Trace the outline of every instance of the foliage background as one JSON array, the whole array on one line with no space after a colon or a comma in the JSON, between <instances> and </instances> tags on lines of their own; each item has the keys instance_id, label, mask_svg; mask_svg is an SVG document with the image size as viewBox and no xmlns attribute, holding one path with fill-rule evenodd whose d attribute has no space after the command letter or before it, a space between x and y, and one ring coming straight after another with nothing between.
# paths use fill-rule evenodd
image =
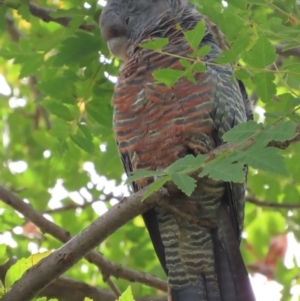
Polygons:
<instances>
[{"instance_id":1,"label":"foliage background","mask_svg":"<svg viewBox=\"0 0 300 301\"><path fill-rule=\"evenodd\" d=\"M110 104L114 83L121 61L110 56L105 43L101 39L98 26L98 18L103 4L95 1L39 1L34 3L39 7L55 9L56 13L47 12L48 19L32 9L26 1L11 0L0 0L0 72L3 82L0 97L1 134L0 171L0 184L29 202L39 212L74 235L86 227L102 213L118 201L122 192L127 190L122 181L123 172L115 144L112 129L112 108ZM197 7L215 23L226 36L226 42L234 49L226 54L224 60L239 61L243 68L237 67L237 76L242 79L255 106L255 119L270 124L276 117L292 110L299 102L300 84L300 7L296 0L275 1L261 0L232 0L228 1L194 0ZM287 267L282 264L287 247L287 235L300 241L300 183L300 144L294 143L283 151L287 173L284 177L250 168L245 223L245 238L242 243L242 252L250 272L263 274L283 285L282 300L291 300L290 288L299 284L299 262L295 260ZM159 265L140 216L116 232L97 248L106 258L126 267L154 274L165 280L165 276ZM31 223L23 218L7 205L0 202L0 230L2 243L8 244L6 252L9 258L28 257L32 251L57 249L61 244L49 235L44 235ZM65 276L98 287L108 288L97 268L85 260L81 260L67 272ZM164 294L143 284L133 283L132 288L135 297ZM127 288L128 280L114 280L122 292ZM298 123L300 119L296 113L288 117ZM65 17L72 17L68 27L64 26ZM282 54L282 48L287 45L287 52ZM9 88L5 94L5 80ZM51 18L61 18L53 22Z\"/></svg>"}]
</instances>

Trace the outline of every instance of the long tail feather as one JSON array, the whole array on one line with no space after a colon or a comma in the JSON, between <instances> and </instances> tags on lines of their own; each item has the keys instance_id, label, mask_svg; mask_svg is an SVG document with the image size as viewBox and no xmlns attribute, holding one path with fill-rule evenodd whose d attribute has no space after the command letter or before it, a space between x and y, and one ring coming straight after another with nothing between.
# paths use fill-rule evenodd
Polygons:
<instances>
[{"instance_id":1,"label":"long tail feather","mask_svg":"<svg viewBox=\"0 0 300 301\"><path fill-rule=\"evenodd\" d=\"M173 301L255 301L255 299L248 274L239 249L239 245L230 218L226 209L222 207L220 209L218 221L219 221L219 229L212 232L212 238L214 246L214 251L215 267L217 278L211 277L211 279L200 275L199 282L180 290L171 289L170 294L170 300Z\"/></svg>"}]
</instances>

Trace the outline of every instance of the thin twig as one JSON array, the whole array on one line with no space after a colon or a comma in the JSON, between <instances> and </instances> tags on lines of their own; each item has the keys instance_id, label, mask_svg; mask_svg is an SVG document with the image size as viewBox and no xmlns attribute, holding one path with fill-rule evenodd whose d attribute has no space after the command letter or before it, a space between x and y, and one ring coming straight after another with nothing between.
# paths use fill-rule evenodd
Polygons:
<instances>
[{"instance_id":1,"label":"thin twig","mask_svg":"<svg viewBox=\"0 0 300 301\"><path fill-rule=\"evenodd\" d=\"M261 207L277 208L284 209L298 209L300 208L300 204L282 203L278 203L270 201L266 201L260 200L255 197L251 196L247 196L246 199L247 202L250 203L254 204Z\"/></svg>"}]
</instances>

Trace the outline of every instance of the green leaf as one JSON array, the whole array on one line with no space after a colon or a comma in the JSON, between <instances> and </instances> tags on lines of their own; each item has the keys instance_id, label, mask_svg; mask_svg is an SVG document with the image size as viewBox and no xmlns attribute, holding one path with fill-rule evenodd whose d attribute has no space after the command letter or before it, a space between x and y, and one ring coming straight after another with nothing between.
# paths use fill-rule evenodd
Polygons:
<instances>
[{"instance_id":1,"label":"green leaf","mask_svg":"<svg viewBox=\"0 0 300 301\"><path fill-rule=\"evenodd\" d=\"M37 88L41 91L46 95L56 100L60 103L63 103L76 105L76 100L74 96L75 92L74 90L75 90L73 83L74 79L71 77L70 73L75 74L74 72L70 72L67 76L60 76L50 77L52 78L47 77L41 82L37 84ZM49 72L51 72L50 69Z\"/></svg>"},{"instance_id":2,"label":"green leaf","mask_svg":"<svg viewBox=\"0 0 300 301\"><path fill-rule=\"evenodd\" d=\"M50 113L67 121L69 121L73 120L73 117L68 107L65 105L61 103L52 101L50 100L45 100L47 101L43 101L43 105Z\"/></svg>"},{"instance_id":3,"label":"green leaf","mask_svg":"<svg viewBox=\"0 0 300 301\"><path fill-rule=\"evenodd\" d=\"M143 201L148 197L154 192L160 189L165 183L171 179L171 176L164 176L158 179L149 186L149 187L144 194L142 198L142 202Z\"/></svg>"},{"instance_id":4,"label":"green leaf","mask_svg":"<svg viewBox=\"0 0 300 301\"><path fill-rule=\"evenodd\" d=\"M211 46L209 45L205 45L203 46L199 49L195 50L194 53L190 56L195 57L193 56L199 57L203 57L210 53L211 49Z\"/></svg>"},{"instance_id":5,"label":"green leaf","mask_svg":"<svg viewBox=\"0 0 300 301\"><path fill-rule=\"evenodd\" d=\"M82 132L86 139L90 140L91 141L93 140L93 136L89 127L85 124L78 124L78 127L81 132Z\"/></svg>"},{"instance_id":6,"label":"green leaf","mask_svg":"<svg viewBox=\"0 0 300 301\"><path fill-rule=\"evenodd\" d=\"M282 141L290 140L296 136L296 129L297 125L293 122L291 121L287 121L281 120L283 121L279 122L272 126L272 125L267 126L264 130L255 137L255 140L259 142L263 142L265 145L269 142L273 140L275 141L279 141L284 142Z\"/></svg>"},{"instance_id":7,"label":"green leaf","mask_svg":"<svg viewBox=\"0 0 300 301\"><path fill-rule=\"evenodd\" d=\"M191 67L191 63L187 60L185 59L181 59L179 60L181 65L186 68L190 68Z\"/></svg>"},{"instance_id":8,"label":"green leaf","mask_svg":"<svg viewBox=\"0 0 300 301\"><path fill-rule=\"evenodd\" d=\"M198 62L196 63L194 63L193 66L193 70L198 73L202 73L206 71L206 67L205 65Z\"/></svg>"},{"instance_id":9,"label":"green leaf","mask_svg":"<svg viewBox=\"0 0 300 301\"><path fill-rule=\"evenodd\" d=\"M152 73L153 77L159 82L163 83L168 87L172 87L179 79L185 75L185 71L183 70L179 70L167 68L164 68L157 70Z\"/></svg>"},{"instance_id":10,"label":"green leaf","mask_svg":"<svg viewBox=\"0 0 300 301\"><path fill-rule=\"evenodd\" d=\"M264 36L260 36L257 41L253 48L244 55L244 59L246 63L253 67L258 68L264 68L266 67L275 61L276 57L276 52L274 47L268 39Z\"/></svg>"},{"instance_id":11,"label":"green leaf","mask_svg":"<svg viewBox=\"0 0 300 301\"><path fill-rule=\"evenodd\" d=\"M27 76L32 75L37 72L38 69L43 65L44 61L44 55L39 53L33 53L35 54L31 54L21 55L17 56L14 61L14 64L20 64L21 66L20 75L19 73L19 78L22 78Z\"/></svg>"},{"instance_id":12,"label":"green leaf","mask_svg":"<svg viewBox=\"0 0 300 301\"><path fill-rule=\"evenodd\" d=\"M238 69L236 70L235 71L235 77L236 75L237 79L244 80L248 79L250 76L250 75L246 70L242 69Z\"/></svg>"},{"instance_id":13,"label":"green leaf","mask_svg":"<svg viewBox=\"0 0 300 301\"><path fill-rule=\"evenodd\" d=\"M260 72L253 77L253 82L256 86L256 90L257 94L261 99L264 102L270 102L276 94L276 86L274 82L275 78L275 75L269 72Z\"/></svg>"},{"instance_id":14,"label":"green leaf","mask_svg":"<svg viewBox=\"0 0 300 301\"><path fill-rule=\"evenodd\" d=\"M49 134L61 140L63 140L67 138L70 134L72 132L72 128L70 124L63 120L58 118L54 118L52 127L49 132Z\"/></svg>"},{"instance_id":15,"label":"green leaf","mask_svg":"<svg viewBox=\"0 0 300 301\"><path fill-rule=\"evenodd\" d=\"M14 283L21 278L24 273L33 266L35 265L41 260L51 254L51 251L45 251L45 252L34 254L27 258L23 258L19 260L13 265L9 268L6 274L5 279L5 287L7 288L11 288Z\"/></svg>"},{"instance_id":16,"label":"green leaf","mask_svg":"<svg viewBox=\"0 0 300 301\"><path fill-rule=\"evenodd\" d=\"M175 173L171 175L173 181L180 190L188 196L190 196L194 190L196 186L196 180L188 175Z\"/></svg>"},{"instance_id":17,"label":"green leaf","mask_svg":"<svg viewBox=\"0 0 300 301\"><path fill-rule=\"evenodd\" d=\"M82 149L88 153L93 155L95 151L94 145L91 139L86 137L84 137L78 134L74 134L76 135L70 135L71 140L80 148Z\"/></svg>"},{"instance_id":18,"label":"green leaf","mask_svg":"<svg viewBox=\"0 0 300 301\"><path fill-rule=\"evenodd\" d=\"M203 38L205 33L206 27L204 20L200 20L197 24L194 29L186 31L184 33L186 39L190 45L190 46L193 50L197 50Z\"/></svg>"},{"instance_id":19,"label":"green leaf","mask_svg":"<svg viewBox=\"0 0 300 301\"><path fill-rule=\"evenodd\" d=\"M213 161L209 164L205 166L198 176L201 177L208 176L214 180L219 181L225 181L230 182L241 183L244 181L245 177L245 171L242 169L244 168L243 164L237 163L234 164L230 162L231 161L224 159L226 160L215 160Z\"/></svg>"},{"instance_id":20,"label":"green leaf","mask_svg":"<svg viewBox=\"0 0 300 301\"><path fill-rule=\"evenodd\" d=\"M101 43L100 36L89 33L82 31L78 31L73 37L69 37L62 42L59 48L58 53L49 60L54 66L58 66L71 65L75 64L76 65L92 58L97 59L99 47Z\"/></svg>"},{"instance_id":21,"label":"green leaf","mask_svg":"<svg viewBox=\"0 0 300 301\"><path fill-rule=\"evenodd\" d=\"M133 295L131 289L130 285L126 290L121 296L118 300L119 301L134 301Z\"/></svg>"},{"instance_id":22,"label":"green leaf","mask_svg":"<svg viewBox=\"0 0 300 301\"><path fill-rule=\"evenodd\" d=\"M6 245L2 244L0 244L0 265L2 265L6 263L9 259L7 256L6 251Z\"/></svg>"},{"instance_id":23,"label":"green leaf","mask_svg":"<svg viewBox=\"0 0 300 301\"><path fill-rule=\"evenodd\" d=\"M199 155L196 157L193 155L188 155L183 158L181 158L176 161L166 168L164 171L169 174L180 172L184 172L186 173L194 171L200 168L200 167L204 162L204 157L203 155Z\"/></svg>"},{"instance_id":24,"label":"green leaf","mask_svg":"<svg viewBox=\"0 0 300 301\"><path fill-rule=\"evenodd\" d=\"M215 59L216 62L222 64L233 62L236 60L236 56L232 50L230 49L231 50L227 50L219 54L221 55Z\"/></svg>"},{"instance_id":25,"label":"green leaf","mask_svg":"<svg viewBox=\"0 0 300 301\"><path fill-rule=\"evenodd\" d=\"M277 148L269 147L265 147L265 145L260 143L254 145L248 149L240 153L241 157L239 161L249 165L254 168L273 173L281 175L287 175L283 156L280 155Z\"/></svg>"},{"instance_id":26,"label":"green leaf","mask_svg":"<svg viewBox=\"0 0 300 301\"><path fill-rule=\"evenodd\" d=\"M224 142L242 142L246 140L252 136L256 134L256 132L257 132L262 129L262 124L259 124L252 120L245 123L243 123L239 124L224 134L222 138Z\"/></svg>"},{"instance_id":27,"label":"green leaf","mask_svg":"<svg viewBox=\"0 0 300 301\"><path fill-rule=\"evenodd\" d=\"M140 44L141 47L144 48L152 50L160 50L164 47L169 43L169 39L167 38L159 38L157 39L156 39Z\"/></svg>"},{"instance_id":28,"label":"green leaf","mask_svg":"<svg viewBox=\"0 0 300 301\"><path fill-rule=\"evenodd\" d=\"M112 110L111 106L102 103L101 99L98 99L96 96L95 99L91 101L86 104L85 108L88 114L99 124L110 129L111 129L112 123Z\"/></svg>"}]
</instances>

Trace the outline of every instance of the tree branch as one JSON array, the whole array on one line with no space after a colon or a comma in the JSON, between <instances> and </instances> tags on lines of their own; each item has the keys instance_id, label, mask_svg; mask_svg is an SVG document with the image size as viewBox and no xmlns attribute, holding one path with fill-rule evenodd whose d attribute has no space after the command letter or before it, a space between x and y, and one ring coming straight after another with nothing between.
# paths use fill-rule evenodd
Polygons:
<instances>
[{"instance_id":1,"label":"tree branch","mask_svg":"<svg viewBox=\"0 0 300 301\"><path fill-rule=\"evenodd\" d=\"M71 17L61 17L55 18L50 15L58 10L53 9L45 8L33 3L28 3L29 9L32 15L48 23L53 22L58 23L66 28L72 19ZM204 18L210 28L216 39L219 47L224 51L229 49L226 43L226 38L225 34L221 31L215 23L211 21L209 17L204 16ZM295 56L300 57L300 47L295 47L291 49L283 50L286 44L278 44L280 45L275 45L276 53L285 57L290 56ZM10 8L17 9L22 4L9 3L8 1L0 0L0 4L1 4ZM87 24L84 22L79 28L86 31L91 31L95 28L95 24Z\"/></svg>"},{"instance_id":2,"label":"tree branch","mask_svg":"<svg viewBox=\"0 0 300 301\"><path fill-rule=\"evenodd\" d=\"M28 3L29 10L32 15L48 23L50 22L54 22L59 24L65 27L67 27L72 19L71 17L60 17L56 18L51 16L51 14L56 12L58 10L47 8L45 8L33 3ZM8 1L0 0L0 4L10 8L17 9L21 6L21 4L11 3ZM95 24L86 24L85 22L78 27L81 29L87 31L91 31L95 28Z\"/></svg>"},{"instance_id":3,"label":"tree branch","mask_svg":"<svg viewBox=\"0 0 300 301\"><path fill-rule=\"evenodd\" d=\"M5 295L2 301L26 301L31 299L35 295L82 258L84 255L91 262L97 264L104 275L115 275L130 280L135 280L130 277L138 276L140 282L165 291L166 289L166 283L151 275L151 282L148 275L122 268L121 270L114 264L106 260L98 253L90 250L94 248L111 234L138 215L157 205L171 206L170 198L158 191L149 196L145 201L141 202L141 198L147 189L147 187L127 198L115 205L102 216L95 221L88 227L70 240L63 246L44 259L35 266L28 270L20 280L16 282L9 292ZM41 228L42 230L51 234L55 237L64 242L70 238L70 234L56 225L47 220L41 215L34 211L32 207L21 200L10 192L0 187L0 198L7 204L12 207ZM233 143L229 144L225 144L204 155L206 162L213 160L222 151L237 147L238 144ZM298 126L297 130L298 136L291 141L281 142L274 142L275 146L284 149L291 143L299 141L300 135ZM248 148L255 143L254 139L250 139L244 144L244 149ZM198 173L192 173L192 176L197 176ZM173 183L169 183L168 186L172 187Z\"/></svg>"},{"instance_id":4,"label":"tree branch","mask_svg":"<svg viewBox=\"0 0 300 301\"><path fill-rule=\"evenodd\" d=\"M112 275L118 278L122 278L132 282L138 282L155 288L163 291L167 291L167 286L165 282L161 280L154 276L144 273L132 270L121 266L104 258L101 254L95 251L92 251L84 257L91 263L95 264L101 271L105 275ZM40 214L35 211L31 206L23 201L15 195L0 186L0 199L20 213L26 218L32 222L40 228L43 233L48 233L60 241L64 243L68 241L71 237L70 233L55 224L44 217ZM117 211L117 217L119 214ZM95 247L91 247L91 249Z\"/></svg>"},{"instance_id":5,"label":"tree branch","mask_svg":"<svg viewBox=\"0 0 300 301\"><path fill-rule=\"evenodd\" d=\"M247 196L246 199L247 202L250 203L257 205L261 207L277 208L284 209L298 209L300 208L300 204L279 203L278 203L270 201L264 201L260 200L255 197L251 196Z\"/></svg>"},{"instance_id":6,"label":"tree branch","mask_svg":"<svg viewBox=\"0 0 300 301\"><path fill-rule=\"evenodd\" d=\"M55 298L61 301L84 301L85 297L89 297L94 301L115 301L116 299L115 295L110 291L105 289L99 288L94 287L83 282L77 281L64 277L60 277L52 282L52 283L39 293L37 297L47 297L47 299ZM11 259L5 264L0 266L0 281L4 282L5 276L8 270L16 261L15 259ZM167 298L165 296L157 297L151 296L138 298L137 297L136 301L167 301Z\"/></svg>"},{"instance_id":7,"label":"tree branch","mask_svg":"<svg viewBox=\"0 0 300 301\"><path fill-rule=\"evenodd\" d=\"M152 195L145 201L141 203L141 198L145 190L143 190L126 199L114 206L106 213L56 251L29 270L23 276L4 297L2 301L12 300L16 301L20 300L24 301L29 300L41 290L69 268L112 233L136 216L154 206L158 201L162 202L164 198L158 193ZM33 210L33 208L5 189L0 186L0 198L7 204L21 213L47 232L53 234L62 241L66 241L66 237L70 237L69 233L44 218ZM134 280L134 276L139 276L141 282L145 284L151 284L151 286L166 291L166 283L152 276L119 267L109 270L109 274L123 275L128 274L124 279ZM101 263L107 262L101 255L96 252L90 252L86 257L89 261ZM108 262L110 266L115 264ZM101 269L104 274L107 273Z\"/></svg>"}]
</instances>

